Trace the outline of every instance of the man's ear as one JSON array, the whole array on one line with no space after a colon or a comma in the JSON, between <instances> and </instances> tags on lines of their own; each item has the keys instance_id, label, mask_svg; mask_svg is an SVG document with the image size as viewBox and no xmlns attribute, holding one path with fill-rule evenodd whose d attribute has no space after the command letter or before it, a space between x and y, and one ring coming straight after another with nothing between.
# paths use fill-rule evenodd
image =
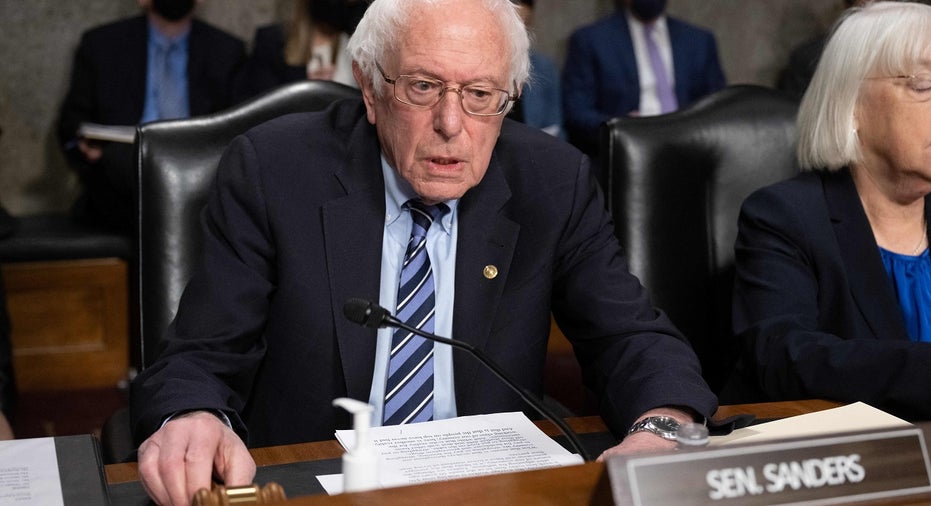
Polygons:
<instances>
[{"instance_id":1,"label":"man's ear","mask_svg":"<svg viewBox=\"0 0 931 506\"><path fill-rule=\"evenodd\" d=\"M353 75L362 93L367 113L367 118L370 123L374 125L376 121L375 103L376 97L373 83L365 74L355 60L352 64Z\"/></svg>"}]
</instances>

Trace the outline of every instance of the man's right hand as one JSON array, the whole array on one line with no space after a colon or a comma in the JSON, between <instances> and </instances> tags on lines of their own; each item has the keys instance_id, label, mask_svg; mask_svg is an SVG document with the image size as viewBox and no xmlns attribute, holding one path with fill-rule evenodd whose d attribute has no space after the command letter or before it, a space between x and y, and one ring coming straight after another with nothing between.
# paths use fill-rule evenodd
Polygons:
<instances>
[{"instance_id":1,"label":"man's right hand","mask_svg":"<svg viewBox=\"0 0 931 506\"><path fill-rule=\"evenodd\" d=\"M98 144L92 143L84 139L78 140L78 146L79 150L87 161L93 164L98 162L102 156L102 149Z\"/></svg>"},{"instance_id":2,"label":"man's right hand","mask_svg":"<svg viewBox=\"0 0 931 506\"><path fill-rule=\"evenodd\" d=\"M139 446L138 454L138 469L141 482L150 497L159 505L189 505L196 491L202 488L210 488L214 472L225 485L234 487L252 484L255 475L256 465L245 445L232 429L213 414L205 411L196 411L177 416L169 421Z\"/></svg>"}]
</instances>

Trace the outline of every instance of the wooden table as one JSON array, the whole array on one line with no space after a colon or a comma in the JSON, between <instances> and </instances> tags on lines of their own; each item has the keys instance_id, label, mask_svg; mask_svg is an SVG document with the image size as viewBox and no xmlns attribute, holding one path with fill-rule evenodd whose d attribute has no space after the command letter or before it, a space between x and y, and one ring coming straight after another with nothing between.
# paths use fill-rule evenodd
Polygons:
<instances>
[{"instance_id":1,"label":"wooden table","mask_svg":"<svg viewBox=\"0 0 931 506\"><path fill-rule=\"evenodd\" d=\"M593 462L580 465L462 479L333 496L322 494L290 498L286 504L305 505L331 504L340 505L427 504L519 504L548 505L612 504L604 464ZM250 450L258 466L337 458L344 452L336 440L254 449ZM713 418L720 420L734 415L750 413L761 419L783 418L838 407L843 403L819 400L798 401L721 406ZM106 465L106 475L110 485L138 480L136 463ZM566 419L570 426L580 434L604 432L608 430L598 416ZM866 505L931 505L931 493L898 498L856 503ZM538 421L538 425L548 435L559 435L559 430L549 421ZM927 438L929 429L925 428Z\"/></svg>"},{"instance_id":2,"label":"wooden table","mask_svg":"<svg viewBox=\"0 0 931 506\"><path fill-rule=\"evenodd\" d=\"M319 495L290 498L286 504L303 505L461 504L511 504L556 505L613 504L604 466L600 463L590 462L582 465L464 479L356 493L341 494L332 496ZM761 419L782 418L838 407L841 403L817 400L723 406L716 412L715 419L722 419L733 415L750 413ZM883 505L914 506L931 504L931 493L905 497L861 502L857 505ZM583 433L587 430L606 430L599 417L571 419L573 429ZM558 433L552 425L540 424L544 430L552 434Z\"/></svg>"}]
</instances>

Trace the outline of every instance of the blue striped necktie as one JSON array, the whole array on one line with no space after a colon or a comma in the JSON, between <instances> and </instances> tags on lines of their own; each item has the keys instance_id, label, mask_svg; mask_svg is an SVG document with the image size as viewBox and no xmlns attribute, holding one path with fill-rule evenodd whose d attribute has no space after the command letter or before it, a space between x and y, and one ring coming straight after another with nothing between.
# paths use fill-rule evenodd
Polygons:
<instances>
[{"instance_id":1,"label":"blue striped necktie","mask_svg":"<svg viewBox=\"0 0 931 506\"><path fill-rule=\"evenodd\" d=\"M396 329L393 335L386 386L383 425L393 425L433 420L433 372L434 368L433 351L433 342L402 329ZM410 210L413 223L410 237L401 270L397 302L396 317L408 325L430 333L434 333L435 291L431 265L426 249L426 234L431 224L449 209L444 203L428 206L417 200L410 200L403 206Z\"/></svg>"}]
</instances>

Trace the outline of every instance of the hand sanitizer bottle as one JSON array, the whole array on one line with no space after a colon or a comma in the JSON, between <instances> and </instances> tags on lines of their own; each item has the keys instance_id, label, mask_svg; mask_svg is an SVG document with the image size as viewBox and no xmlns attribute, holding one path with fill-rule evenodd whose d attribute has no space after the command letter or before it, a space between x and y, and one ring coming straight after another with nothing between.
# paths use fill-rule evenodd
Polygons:
<instances>
[{"instance_id":1,"label":"hand sanitizer bottle","mask_svg":"<svg viewBox=\"0 0 931 506\"><path fill-rule=\"evenodd\" d=\"M695 448L708 445L709 441L709 433L708 429L704 424L696 423L687 423L680 426L676 435L679 448Z\"/></svg>"},{"instance_id":2,"label":"hand sanitizer bottle","mask_svg":"<svg viewBox=\"0 0 931 506\"><path fill-rule=\"evenodd\" d=\"M369 430L373 408L369 404L350 398L338 398L333 401L333 405L345 409L353 415L353 427L355 434L355 446L344 453L342 460L344 491L350 492L370 490L378 488L378 480L377 471L378 457L374 447L370 441Z\"/></svg>"}]
</instances>

